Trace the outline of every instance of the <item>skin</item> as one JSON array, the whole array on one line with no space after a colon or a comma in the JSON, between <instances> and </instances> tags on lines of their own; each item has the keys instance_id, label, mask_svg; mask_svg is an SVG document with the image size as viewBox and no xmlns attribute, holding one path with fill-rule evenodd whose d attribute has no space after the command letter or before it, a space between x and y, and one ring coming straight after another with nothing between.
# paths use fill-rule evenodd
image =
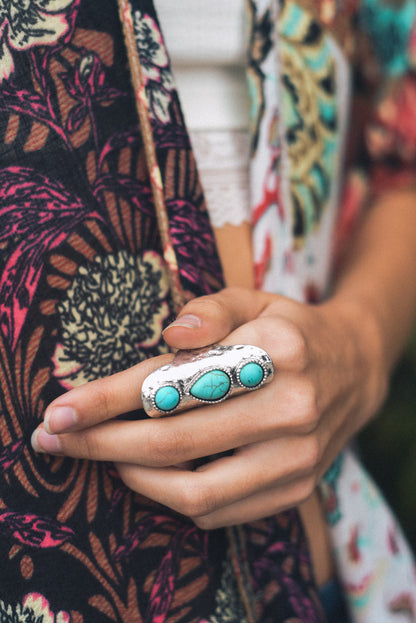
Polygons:
<instances>
[{"instance_id":1,"label":"skin","mask_svg":"<svg viewBox=\"0 0 416 623\"><path fill-rule=\"evenodd\" d=\"M283 297L245 288L228 288L217 294L190 301L163 335L172 348L197 348L216 342L227 344L253 344L268 350L277 370L272 382L258 391L236 397L216 406L201 407L175 416L138 422L114 420L115 416L141 407L139 387L147 374L172 359L172 354L146 361L118 374L92 382L62 395L48 406L44 423L33 433L32 444L37 451L83 458L115 461L123 481L133 489L192 518L198 526L208 529L254 520L302 503L312 495L320 478L346 443L374 416L386 394L391 371L405 343L416 313L416 195L411 190L384 196L368 213L346 255L333 293L326 303L318 305L301 304ZM191 468L194 459L223 452L234 448L232 456L217 458L196 469Z\"/></svg>"}]
</instances>

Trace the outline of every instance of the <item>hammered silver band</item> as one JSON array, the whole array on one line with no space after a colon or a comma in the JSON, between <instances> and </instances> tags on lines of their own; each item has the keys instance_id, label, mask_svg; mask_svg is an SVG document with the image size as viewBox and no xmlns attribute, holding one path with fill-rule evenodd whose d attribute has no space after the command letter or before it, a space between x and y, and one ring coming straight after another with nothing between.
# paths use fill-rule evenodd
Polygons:
<instances>
[{"instance_id":1,"label":"hammered silver band","mask_svg":"<svg viewBox=\"0 0 416 623\"><path fill-rule=\"evenodd\" d=\"M256 390L271 381L274 373L273 363L267 352L258 347L250 345L237 345L231 346L215 345L202 349L179 351L172 362L156 370L145 379L142 386L142 394L143 408L149 416L156 417L175 413L204 404L216 404L230 397L244 392Z\"/></svg>"}]
</instances>

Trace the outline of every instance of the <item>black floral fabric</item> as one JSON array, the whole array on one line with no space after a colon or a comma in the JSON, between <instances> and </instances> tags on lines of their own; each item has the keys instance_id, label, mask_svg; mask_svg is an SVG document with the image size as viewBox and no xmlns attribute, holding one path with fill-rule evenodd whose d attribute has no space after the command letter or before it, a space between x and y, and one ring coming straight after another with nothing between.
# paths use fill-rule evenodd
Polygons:
<instances>
[{"instance_id":1,"label":"black floral fabric","mask_svg":"<svg viewBox=\"0 0 416 623\"><path fill-rule=\"evenodd\" d=\"M167 351L161 332L173 315L172 296L157 219L148 162L137 111L117 3L112 0L30 0L24 2L0 2L0 224L0 621L7 622L199 622L303 620L321 621L304 533L296 511L239 530L203 532L187 519L125 488L113 465L40 455L31 450L30 439L48 403L62 392ZM150 118L164 189L166 209L183 289L188 297L211 293L222 286L221 271L201 189L152 4L138 1L131 9L137 37L148 51L140 57L151 94ZM128 417L145 417L140 411Z\"/></svg>"}]
</instances>

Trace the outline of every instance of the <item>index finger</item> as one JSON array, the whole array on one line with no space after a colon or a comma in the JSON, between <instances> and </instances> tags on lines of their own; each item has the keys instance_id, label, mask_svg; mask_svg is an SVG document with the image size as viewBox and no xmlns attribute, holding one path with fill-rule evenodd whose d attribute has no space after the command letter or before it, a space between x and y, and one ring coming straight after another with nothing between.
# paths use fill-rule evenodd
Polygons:
<instances>
[{"instance_id":1,"label":"index finger","mask_svg":"<svg viewBox=\"0 0 416 623\"><path fill-rule=\"evenodd\" d=\"M173 354L166 354L143 361L130 368L105 378L95 380L73 389L57 398L47 407L44 418L44 427L47 432L52 434L83 429L125 413L138 409L142 407L141 388L143 381L151 372L173 360ZM131 391L136 387L138 391Z\"/></svg>"}]
</instances>

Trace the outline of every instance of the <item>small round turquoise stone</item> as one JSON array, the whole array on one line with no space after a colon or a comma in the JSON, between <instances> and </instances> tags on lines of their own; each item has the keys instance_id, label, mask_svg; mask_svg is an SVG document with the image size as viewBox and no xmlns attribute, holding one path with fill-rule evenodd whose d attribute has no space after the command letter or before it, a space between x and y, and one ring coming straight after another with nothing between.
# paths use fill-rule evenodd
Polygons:
<instances>
[{"instance_id":1,"label":"small round turquoise stone","mask_svg":"<svg viewBox=\"0 0 416 623\"><path fill-rule=\"evenodd\" d=\"M156 392L154 400L156 406L159 410L164 411L169 411L175 408L178 404L180 400L180 395L178 391L175 387L171 386L166 386L161 388Z\"/></svg>"},{"instance_id":2,"label":"small round turquoise stone","mask_svg":"<svg viewBox=\"0 0 416 623\"><path fill-rule=\"evenodd\" d=\"M197 398L208 401L217 401L224 397L229 391L231 382L229 376L224 372L220 370L212 370L207 372L196 381L190 390L191 395Z\"/></svg>"},{"instance_id":3,"label":"small round turquoise stone","mask_svg":"<svg viewBox=\"0 0 416 623\"><path fill-rule=\"evenodd\" d=\"M251 388L255 387L260 384L264 376L264 372L262 367L256 363L252 362L244 365L241 369L239 374L239 378L242 384L246 387Z\"/></svg>"}]
</instances>

